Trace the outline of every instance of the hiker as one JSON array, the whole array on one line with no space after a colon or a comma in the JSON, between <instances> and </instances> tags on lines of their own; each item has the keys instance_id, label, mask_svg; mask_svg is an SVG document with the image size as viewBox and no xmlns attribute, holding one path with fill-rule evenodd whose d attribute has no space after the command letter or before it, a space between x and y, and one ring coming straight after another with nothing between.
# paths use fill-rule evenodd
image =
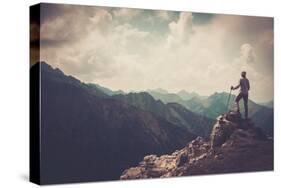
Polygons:
<instances>
[{"instance_id":1,"label":"hiker","mask_svg":"<svg viewBox=\"0 0 281 188\"><path fill-rule=\"evenodd\" d=\"M242 72L241 73L241 77L239 81L239 84L235 87L231 86L231 90L235 90L239 88L240 86L240 91L238 95L235 100L237 107L237 111L240 112L239 104L239 100L240 101L242 97L244 102L245 115L245 119L248 119L248 92L250 89L250 85L249 81L246 77L246 72L244 71Z\"/></svg>"}]
</instances>

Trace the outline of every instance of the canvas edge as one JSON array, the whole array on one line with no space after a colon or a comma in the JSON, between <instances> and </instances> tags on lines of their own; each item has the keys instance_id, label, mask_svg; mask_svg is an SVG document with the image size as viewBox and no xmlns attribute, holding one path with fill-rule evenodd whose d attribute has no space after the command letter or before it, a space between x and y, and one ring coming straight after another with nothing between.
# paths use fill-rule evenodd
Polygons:
<instances>
[{"instance_id":1,"label":"canvas edge","mask_svg":"<svg viewBox=\"0 0 281 188\"><path fill-rule=\"evenodd\" d=\"M30 149L29 150L29 181L36 184L41 185L40 159L40 107L41 109L40 102L40 64L33 64L34 57L39 60L40 55L40 32L37 30L32 29L32 23L35 18L39 21L39 27L40 25L40 4L36 4L29 7L30 35L30 59L29 80L30 86L29 90L30 94L29 93L30 101L30 115L29 134L30 132L29 145ZM38 40L33 41L34 38L37 38Z\"/></svg>"}]
</instances>

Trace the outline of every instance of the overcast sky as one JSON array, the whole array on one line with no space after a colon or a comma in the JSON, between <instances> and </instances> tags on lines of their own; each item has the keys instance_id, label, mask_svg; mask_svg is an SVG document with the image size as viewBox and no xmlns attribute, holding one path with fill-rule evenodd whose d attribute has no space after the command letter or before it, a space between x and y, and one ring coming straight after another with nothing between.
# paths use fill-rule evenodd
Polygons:
<instances>
[{"instance_id":1,"label":"overcast sky","mask_svg":"<svg viewBox=\"0 0 281 188\"><path fill-rule=\"evenodd\" d=\"M137 91L149 89L162 88L171 92L176 92L183 89L190 92L194 91L202 95L209 95L215 92L228 91L231 85L237 84L242 70L246 71L251 84L250 98L258 102L273 100L273 18L225 15L205 14L186 12L178 12L134 9L60 5L46 5L41 6L41 60L61 69L65 74L74 76L84 82L93 82L114 90L121 89L125 91Z\"/></svg>"}]
</instances>

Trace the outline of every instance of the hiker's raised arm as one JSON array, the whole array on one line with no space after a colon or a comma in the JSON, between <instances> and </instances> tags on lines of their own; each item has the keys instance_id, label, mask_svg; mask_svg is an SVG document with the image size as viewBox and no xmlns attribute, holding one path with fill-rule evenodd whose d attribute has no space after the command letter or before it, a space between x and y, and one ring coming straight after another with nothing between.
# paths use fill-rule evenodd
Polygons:
<instances>
[{"instance_id":1,"label":"hiker's raised arm","mask_svg":"<svg viewBox=\"0 0 281 188\"><path fill-rule=\"evenodd\" d=\"M233 87L233 90L235 90L239 88L240 86L240 84L235 87Z\"/></svg>"},{"instance_id":2,"label":"hiker's raised arm","mask_svg":"<svg viewBox=\"0 0 281 188\"><path fill-rule=\"evenodd\" d=\"M238 89L240 86L240 80L239 83L236 87L235 85L235 87L231 86L231 89L234 90Z\"/></svg>"}]
</instances>

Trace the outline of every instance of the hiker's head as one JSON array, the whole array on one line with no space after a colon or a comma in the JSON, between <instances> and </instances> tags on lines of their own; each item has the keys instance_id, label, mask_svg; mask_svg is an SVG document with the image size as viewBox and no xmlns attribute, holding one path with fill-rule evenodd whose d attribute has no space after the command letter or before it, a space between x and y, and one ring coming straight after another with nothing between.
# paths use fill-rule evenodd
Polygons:
<instances>
[{"instance_id":1,"label":"hiker's head","mask_svg":"<svg viewBox=\"0 0 281 188\"><path fill-rule=\"evenodd\" d=\"M244 79L246 77L246 73L247 72L243 71L242 70L241 75Z\"/></svg>"}]
</instances>

